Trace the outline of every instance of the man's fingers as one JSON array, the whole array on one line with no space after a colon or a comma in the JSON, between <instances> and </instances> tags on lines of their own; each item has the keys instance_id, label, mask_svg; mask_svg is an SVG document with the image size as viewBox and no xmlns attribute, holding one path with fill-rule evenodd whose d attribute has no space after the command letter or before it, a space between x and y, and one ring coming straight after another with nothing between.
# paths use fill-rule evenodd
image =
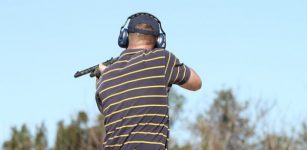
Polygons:
<instances>
[{"instance_id":1,"label":"man's fingers","mask_svg":"<svg viewBox=\"0 0 307 150\"><path fill-rule=\"evenodd\" d=\"M94 70L95 71L90 74L91 77L96 76L98 78L99 78L104 70L105 70L106 66L102 64L99 64L98 68Z\"/></svg>"},{"instance_id":2,"label":"man's fingers","mask_svg":"<svg viewBox=\"0 0 307 150\"><path fill-rule=\"evenodd\" d=\"M101 75L101 71L99 69L95 69L94 74L98 79Z\"/></svg>"}]
</instances>

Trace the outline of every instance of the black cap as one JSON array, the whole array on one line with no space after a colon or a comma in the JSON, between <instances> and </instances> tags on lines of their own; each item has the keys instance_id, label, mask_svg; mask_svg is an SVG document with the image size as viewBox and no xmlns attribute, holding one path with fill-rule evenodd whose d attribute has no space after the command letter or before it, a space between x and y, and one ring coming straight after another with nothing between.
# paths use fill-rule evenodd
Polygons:
<instances>
[{"instance_id":1,"label":"black cap","mask_svg":"<svg viewBox=\"0 0 307 150\"><path fill-rule=\"evenodd\" d=\"M128 26L128 33L142 33L142 34L158 36L160 32L159 22L153 17L149 15L143 14L136 16L132 18L131 19ZM151 26L153 30L153 31L144 30L137 28L136 27L137 24L146 24Z\"/></svg>"}]
</instances>

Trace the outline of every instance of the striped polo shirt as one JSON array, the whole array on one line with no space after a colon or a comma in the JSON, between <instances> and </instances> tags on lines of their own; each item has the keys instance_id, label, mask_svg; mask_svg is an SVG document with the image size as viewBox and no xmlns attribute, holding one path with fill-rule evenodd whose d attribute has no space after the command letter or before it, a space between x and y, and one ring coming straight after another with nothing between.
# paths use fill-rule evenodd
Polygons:
<instances>
[{"instance_id":1,"label":"striped polo shirt","mask_svg":"<svg viewBox=\"0 0 307 150\"><path fill-rule=\"evenodd\" d=\"M169 115L168 92L172 84L183 84L190 78L190 69L176 58L173 54L166 50L162 49L145 50L143 49L126 49L121 54L118 60L113 64L107 67L103 72L96 86L96 101L100 110L105 118L104 122L105 126L106 135L103 142L103 146L106 150L111 149L125 149L148 150L162 150L167 149L168 145L169 131Z\"/></svg>"}]
</instances>

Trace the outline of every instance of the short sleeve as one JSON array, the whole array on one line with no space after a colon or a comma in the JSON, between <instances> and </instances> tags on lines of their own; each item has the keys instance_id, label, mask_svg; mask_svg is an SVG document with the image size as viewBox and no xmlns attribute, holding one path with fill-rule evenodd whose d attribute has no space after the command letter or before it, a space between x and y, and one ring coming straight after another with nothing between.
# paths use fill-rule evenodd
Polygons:
<instances>
[{"instance_id":1,"label":"short sleeve","mask_svg":"<svg viewBox=\"0 0 307 150\"><path fill-rule=\"evenodd\" d=\"M166 51L165 54L165 75L167 82L166 82L169 87L173 84L181 85L185 83L189 80L191 72L188 66L187 66L183 63L181 63L177 57L173 54L170 52Z\"/></svg>"}]
</instances>

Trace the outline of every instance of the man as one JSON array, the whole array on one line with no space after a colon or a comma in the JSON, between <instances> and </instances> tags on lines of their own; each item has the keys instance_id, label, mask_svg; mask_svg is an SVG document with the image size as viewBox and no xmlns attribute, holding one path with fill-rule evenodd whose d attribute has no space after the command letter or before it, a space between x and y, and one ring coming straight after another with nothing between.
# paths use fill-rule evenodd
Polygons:
<instances>
[{"instance_id":1,"label":"man","mask_svg":"<svg viewBox=\"0 0 307 150\"><path fill-rule=\"evenodd\" d=\"M97 85L96 100L99 107L105 118L105 125L106 135L104 139L103 145L105 149L119 149L154 150L167 149L169 134L169 120L168 93L171 86L175 84L189 90L195 91L201 88L201 80L194 70L181 63L173 54L166 50L159 48L155 48L160 29L159 23L154 17L149 14L141 14L130 19L128 27L128 46L121 54L118 60L113 64L107 67L100 64L99 67L101 75L97 81Z\"/></svg>"}]
</instances>

